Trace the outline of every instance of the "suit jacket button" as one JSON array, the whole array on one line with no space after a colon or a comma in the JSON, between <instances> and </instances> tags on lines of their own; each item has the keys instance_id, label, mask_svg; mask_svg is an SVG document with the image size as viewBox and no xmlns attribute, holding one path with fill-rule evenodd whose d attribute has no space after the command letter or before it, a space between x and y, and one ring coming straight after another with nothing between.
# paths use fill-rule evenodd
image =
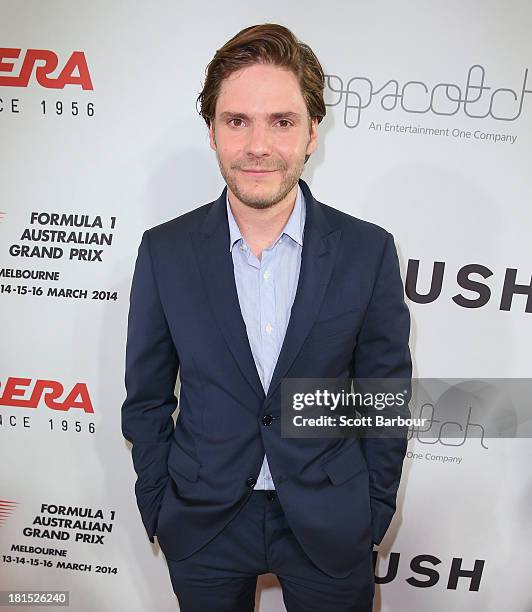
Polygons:
<instances>
[{"instance_id":1,"label":"suit jacket button","mask_svg":"<svg viewBox=\"0 0 532 612\"><path fill-rule=\"evenodd\" d=\"M256 478L251 477L247 479L246 484L249 488L253 488L255 485L257 481Z\"/></svg>"},{"instance_id":2,"label":"suit jacket button","mask_svg":"<svg viewBox=\"0 0 532 612\"><path fill-rule=\"evenodd\" d=\"M268 414L262 417L262 421L263 425L268 426L272 423L274 419L272 415Z\"/></svg>"}]
</instances>

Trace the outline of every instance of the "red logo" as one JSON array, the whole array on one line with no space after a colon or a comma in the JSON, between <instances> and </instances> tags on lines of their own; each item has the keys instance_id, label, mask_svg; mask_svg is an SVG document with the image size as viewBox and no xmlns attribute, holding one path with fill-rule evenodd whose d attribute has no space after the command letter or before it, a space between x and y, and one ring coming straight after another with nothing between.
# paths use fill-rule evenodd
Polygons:
<instances>
[{"instance_id":1,"label":"red logo","mask_svg":"<svg viewBox=\"0 0 532 612\"><path fill-rule=\"evenodd\" d=\"M10 501L8 500L4 500L0 499L0 526L3 526L8 517L12 514L15 509L17 502Z\"/></svg>"},{"instance_id":2,"label":"red logo","mask_svg":"<svg viewBox=\"0 0 532 612\"><path fill-rule=\"evenodd\" d=\"M19 73L4 77L1 73L14 73L15 61L20 57L24 50L13 48L0 48L0 86L17 87L27 87L35 66L35 77L38 83L45 88L62 89L67 85L80 85L83 90L94 90L84 52L74 51L56 78L48 76L58 69L59 59L55 52L48 50L29 49L25 51Z\"/></svg>"},{"instance_id":3,"label":"red logo","mask_svg":"<svg viewBox=\"0 0 532 612\"><path fill-rule=\"evenodd\" d=\"M67 411L73 408L81 409L87 413L94 413L93 407L86 383L76 383L63 399L66 390L61 383L56 381L37 379L34 384L32 380L28 378L9 377L6 382L0 400L0 406L31 408L37 408L42 398L47 407L54 410Z\"/></svg>"}]
</instances>

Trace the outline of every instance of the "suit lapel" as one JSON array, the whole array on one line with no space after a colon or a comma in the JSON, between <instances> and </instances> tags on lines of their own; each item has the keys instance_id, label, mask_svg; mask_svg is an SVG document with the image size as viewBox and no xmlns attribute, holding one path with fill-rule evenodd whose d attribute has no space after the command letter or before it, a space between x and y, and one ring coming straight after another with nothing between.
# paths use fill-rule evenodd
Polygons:
<instances>
[{"instance_id":1,"label":"suit lapel","mask_svg":"<svg viewBox=\"0 0 532 612\"><path fill-rule=\"evenodd\" d=\"M274 393L296 357L319 311L332 272L340 234L340 229L332 231L319 202L315 201L306 183L301 179L299 183L305 199L306 215L299 281L285 337L266 397L256 368L238 298L232 258L229 248L229 231L226 207L226 187L218 199L211 206L198 232L193 232L192 236L205 289L211 309L230 350L244 376L261 401L265 400L264 409L269 404Z\"/></svg>"},{"instance_id":2,"label":"suit lapel","mask_svg":"<svg viewBox=\"0 0 532 612\"><path fill-rule=\"evenodd\" d=\"M269 387L264 408L268 406L277 388L288 371L298 353L318 314L333 270L341 230L332 230L324 214L322 205L314 199L308 186L304 181L300 179L299 184L302 190L306 204L306 214L300 272L297 289L284 340L272 377Z\"/></svg>"},{"instance_id":3,"label":"suit lapel","mask_svg":"<svg viewBox=\"0 0 532 612\"><path fill-rule=\"evenodd\" d=\"M198 232L191 233L195 248L204 286L212 312L231 352L240 369L252 388L262 401L265 396L261 381L255 365L239 303L234 273L232 257L229 247L229 230L226 207L227 186L219 197L211 206Z\"/></svg>"}]
</instances>

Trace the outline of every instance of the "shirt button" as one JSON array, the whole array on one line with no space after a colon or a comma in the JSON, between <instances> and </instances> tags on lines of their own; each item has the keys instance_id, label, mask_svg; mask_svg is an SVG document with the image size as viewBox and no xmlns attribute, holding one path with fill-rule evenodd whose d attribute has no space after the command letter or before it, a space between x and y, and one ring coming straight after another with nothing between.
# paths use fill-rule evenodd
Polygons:
<instances>
[{"instance_id":1,"label":"shirt button","mask_svg":"<svg viewBox=\"0 0 532 612\"><path fill-rule=\"evenodd\" d=\"M266 332L269 334L271 333L273 328L271 324L269 323L267 323L267 325L265 327Z\"/></svg>"},{"instance_id":2,"label":"shirt button","mask_svg":"<svg viewBox=\"0 0 532 612\"><path fill-rule=\"evenodd\" d=\"M272 423L274 419L272 415L268 414L262 417L262 421L263 425L268 426Z\"/></svg>"},{"instance_id":3,"label":"shirt button","mask_svg":"<svg viewBox=\"0 0 532 612\"><path fill-rule=\"evenodd\" d=\"M251 477L247 479L246 483L247 487L252 488L254 487L257 482L256 478Z\"/></svg>"},{"instance_id":4,"label":"shirt button","mask_svg":"<svg viewBox=\"0 0 532 612\"><path fill-rule=\"evenodd\" d=\"M269 271L265 271L263 274L263 277L264 279L268 279L270 275L270 272Z\"/></svg>"}]
</instances>

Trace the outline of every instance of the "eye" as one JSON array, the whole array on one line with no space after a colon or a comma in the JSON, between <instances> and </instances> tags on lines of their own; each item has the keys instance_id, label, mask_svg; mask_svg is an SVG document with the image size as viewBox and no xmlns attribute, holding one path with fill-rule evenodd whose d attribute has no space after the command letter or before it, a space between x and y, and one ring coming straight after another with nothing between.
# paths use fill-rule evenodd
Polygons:
<instances>
[{"instance_id":1,"label":"eye","mask_svg":"<svg viewBox=\"0 0 532 612\"><path fill-rule=\"evenodd\" d=\"M228 123L233 125L233 127L241 127L243 124L243 120L240 118L234 118L230 120L229 121Z\"/></svg>"},{"instance_id":2,"label":"eye","mask_svg":"<svg viewBox=\"0 0 532 612\"><path fill-rule=\"evenodd\" d=\"M278 125L279 124L281 128L287 128L291 126L292 124L289 120L285 119L282 119L278 121Z\"/></svg>"}]
</instances>

